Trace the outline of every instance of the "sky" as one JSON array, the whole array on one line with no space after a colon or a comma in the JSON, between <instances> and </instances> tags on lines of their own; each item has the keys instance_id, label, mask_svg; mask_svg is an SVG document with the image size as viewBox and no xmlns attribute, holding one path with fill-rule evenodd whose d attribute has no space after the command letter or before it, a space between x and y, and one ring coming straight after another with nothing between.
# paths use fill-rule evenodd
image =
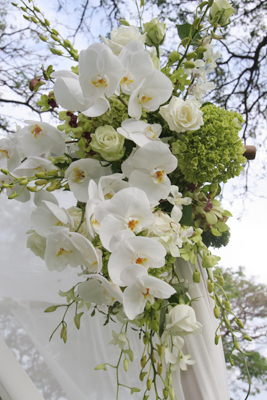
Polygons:
<instances>
[{"instance_id":1,"label":"sky","mask_svg":"<svg viewBox=\"0 0 267 400\"><path fill-rule=\"evenodd\" d=\"M245 266L247 277L255 277L257 282L267 283L266 239L267 215L266 209L267 203L267 183L266 178L253 182L254 178L250 178L251 182L252 192L247 195L245 201L243 197L237 197L233 199L233 193L236 193L236 187L242 186L243 181L242 177L237 177L228 182L223 188L223 197L222 206L232 212L233 217L228 220L228 224L231 230L231 236L229 245L224 248L214 250L213 252L221 257L220 265L224 267L230 267L236 270L240 266ZM252 171L256 177L260 171L260 161L264 160L265 152L259 140L256 159L250 162ZM47 18L53 20L55 13L56 5L55 1L48 0L45 3L40 0L35 3L45 11ZM86 39L79 33L76 43L79 50L86 46ZM106 31L98 23L93 27L95 36L101 34L105 35ZM70 63L62 59L57 68L69 69ZM17 109L17 120L24 119L24 111ZM253 397L256 400L262 400L266 399L266 392ZM16 24L24 23L23 18L17 13ZM40 43L37 51L42 51L46 45ZM75 2L69 1L70 6ZM68 18L71 20L72 16L71 13ZM59 28L65 29L61 25Z\"/></svg>"}]
</instances>

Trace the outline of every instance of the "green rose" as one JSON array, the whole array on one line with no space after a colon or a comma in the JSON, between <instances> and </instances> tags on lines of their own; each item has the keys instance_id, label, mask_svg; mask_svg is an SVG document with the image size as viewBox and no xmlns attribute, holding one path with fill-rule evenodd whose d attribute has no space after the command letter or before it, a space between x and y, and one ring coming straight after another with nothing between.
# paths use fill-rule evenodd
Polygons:
<instances>
[{"instance_id":1,"label":"green rose","mask_svg":"<svg viewBox=\"0 0 267 400\"><path fill-rule=\"evenodd\" d=\"M125 151L124 144L124 137L117 132L113 127L109 125L105 125L97 128L94 134L91 135L92 140L90 144L92 148L95 152L101 153L100 154L103 158L108 161L115 161L121 159L123 156Z\"/></svg>"},{"instance_id":2,"label":"green rose","mask_svg":"<svg viewBox=\"0 0 267 400\"><path fill-rule=\"evenodd\" d=\"M146 37L146 43L148 46L161 45L163 42L165 38L165 23L160 22L158 18L154 18L148 23L144 23L144 29L147 34Z\"/></svg>"},{"instance_id":3,"label":"green rose","mask_svg":"<svg viewBox=\"0 0 267 400\"><path fill-rule=\"evenodd\" d=\"M216 0L211 7L210 12L210 17L212 21L215 17L218 17L217 23L222 26L226 25L229 21L229 17L235 12L234 8L229 4L227 0Z\"/></svg>"}]
</instances>

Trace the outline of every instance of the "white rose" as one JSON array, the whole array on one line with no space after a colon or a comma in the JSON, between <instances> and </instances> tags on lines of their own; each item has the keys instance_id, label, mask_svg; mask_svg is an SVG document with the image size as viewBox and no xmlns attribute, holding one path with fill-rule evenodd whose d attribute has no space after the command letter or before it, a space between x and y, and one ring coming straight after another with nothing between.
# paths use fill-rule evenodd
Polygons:
<instances>
[{"instance_id":1,"label":"white rose","mask_svg":"<svg viewBox=\"0 0 267 400\"><path fill-rule=\"evenodd\" d=\"M175 336L185 336L189 334L194 333L198 331L201 332L202 326L198 321L197 323L195 312L193 308L184 304L180 304L171 309L171 310L166 316L166 326L165 330Z\"/></svg>"},{"instance_id":2,"label":"white rose","mask_svg":"<svg viewBox=\"0 0 267 400\"><path fill-rule=\"evenodd\" d=\"M179 98L173 96L169 104L160 108L160 113L162 117L166 120L171 130L177 132L177 133L189 131L193 131L198 129L204 124L203 119L203 112L199 109L201 105L197 100L193 97L185 101L183 99Z\"/></svg>"},{"instance_id":3,"label":"white rose","mask_svg":"<svg viewBox=\"0 0 267 400\"><path fill-rule=\"evenodd\" d=\"M101 38L106 45L109 46L115 55L119 55L124 46L131 42L131 41L138 40L142 42L144 45L146 37L146 33L142 35L139 31L137 27L133 26L126 26L122 25L117 29L113 28L110 35L111 36L111 40L103 37L102 35Z\"/></svg>"},{"instance_id":4,"label":"white rose","mask_svg":"<svg viewBox=\"0 0 267 400\"><path fill-rule=\"evenodd\" d=\"M30 234L27 241L27 248L28 248L37 256L44 260L44 256L46 247L46 238L37 234L33 229L31 229L27 231L27 234Z\"/></svg>"}]
</instances>

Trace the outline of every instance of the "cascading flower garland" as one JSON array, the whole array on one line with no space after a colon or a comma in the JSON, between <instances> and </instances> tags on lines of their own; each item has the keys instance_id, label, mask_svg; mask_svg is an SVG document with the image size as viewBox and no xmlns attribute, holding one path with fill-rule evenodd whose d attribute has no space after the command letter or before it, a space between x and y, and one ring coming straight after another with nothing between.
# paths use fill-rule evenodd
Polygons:
<instances>
[{"instance_id":1,"label":"cascading flower garland","mask_svg":"<svg viewBox=\"0 0 267 400\"><path fill-rule=\"evenodd\" d=\"M82 315L90 308L92 318L97 311L106 314L106 322L116 317L121 326L118 332L113 331L113 338L110 343L120 347L117 371L122 360L126 372L134 356L126 333L129 325L140 331L144 346L139 379L147 381L143 399L147 399L153 384L157 399L175 399L171 373L178 368L185 370L195 362L190 355L183 353L184 336L201 331L201 326L191 305L193 301L188 294L188 283L180 278L174 263L179 256L195 265L193 280L196 285L201 280L196 258L201 257L203 267L207 273L207 289L214 301L214 315L220 321L215 336L215 344L219 341L219 328L224 322L229 327L228 313L232 313L227 295L223 289L223 277L216 265L220 258L212 254L206 245L216 242L217 247L227 244L229 229L226 223L231 214L222 208L216 197L220 191L220 184L239 174L242 169L244 148L238 134L242 126L242 116L209 103L202 104L203 94L216 88L207 75L216 68L215 60L221 56L213 51L212 39L222 39L215 31L226 24L234 11L226 0L208 0L197 6L195 22L178 26L179 48L171 52L164 67L160 66L160 45L165 41L165 25L156 18L142 25L141 14L144 2L139 6L140 27L133 26L124 20L118 29L113 29L108 40L102 37L103 43L94 43L78 54L68 40L63 40L38 9L23 2L25 17L51 36L55 45L61 46L78 65L69 70L54 71L51 65L44 73L44 79L54 81L53 92L41 96L40 105L46 110L59 104L66 111L60 111L59 116L62 123L56 128L45 122L25 121L27 125L12 135L0 140L0 156L5 164L0 177L0 191L7 194L8 198L26 202L33 192L36 208L32 214L27 246L38 256L44 260L48 269L67 272L67 267L79 268L79 282L67 292L59 292L66 300L64 316L55 331L60 328L60 336L66 343L67 335L66 313L73 304L75 310L74 323L79 330ZM67 210L60 207L52 192L62 189L73 193L77 201L76 206ZM236 330L230 326L233 339L233 351L239 348ZM63 305L54 305L45 311L52 312ZM50 51L59 55L64 54L54 46ZM97 365L95 369L106 369L109 363ZM162 383L163 392L159 395L158 378ZM117 375L117 400L121 383ZM129 387L131 393L141 391L136 387ZM237 325L242 329L243 323L236 318ZM49 39L43 35L39 36L44 42ZM243 338L250 340L243 332Z\"/></svg>"}]
</instances>

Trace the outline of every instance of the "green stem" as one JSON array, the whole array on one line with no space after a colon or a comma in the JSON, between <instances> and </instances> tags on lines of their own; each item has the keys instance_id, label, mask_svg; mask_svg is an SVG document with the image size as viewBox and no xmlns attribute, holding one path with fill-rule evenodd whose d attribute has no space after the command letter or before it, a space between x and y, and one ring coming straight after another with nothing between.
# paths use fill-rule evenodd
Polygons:
<instances>
[{"instance_id":1,"label":"green stem","mask_svg":"<svg viewBox=\"0 0 267 400\"><path fill-rule=\"evenodd\" d=\"M78 232L81 226L84 221L85 208L82 209L82 214L80 222L76 230L74 231L77 232Z\"/></svg>"},{"instance_id":2,"label":"green stem","mask_svg":"<svg viewBox=\"0 0 267 400\"><path fill-rule=\"evenodd\" d=\"M122 349L119 357L118 362L116 366L116 371L117 387L116 400L119 400L119 385L120 387L119 378L119 366L123 353L123 349Z\"/></svg>"},{"instance_id":3,"label":"green stem","mask_svg":"<svg viewBox=\"0 0 267 400\"><path fill-rule=\"evenodd\" d=\"M118 98L124 106L128 109L128 105L123 98L119 95L118 97L117 95Z\"/></svg>"}]
</instances>

